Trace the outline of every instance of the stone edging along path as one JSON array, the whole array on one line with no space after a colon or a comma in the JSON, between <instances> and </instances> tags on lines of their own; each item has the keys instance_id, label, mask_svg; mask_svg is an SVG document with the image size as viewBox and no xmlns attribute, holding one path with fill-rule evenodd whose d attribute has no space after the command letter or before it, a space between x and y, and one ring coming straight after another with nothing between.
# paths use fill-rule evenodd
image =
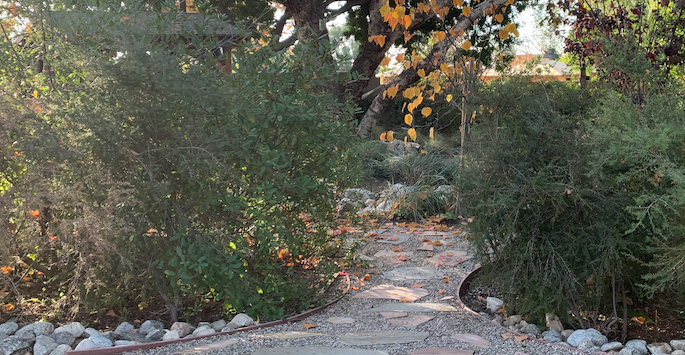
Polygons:
<instances>
[{"instance_id":1,"label":"stone edging along path","mask_svg":"<svg viewBox=\"0 0 685 355\"><path fill-rule=\"evenodd\" d=\"M245 332L303 320L313 315L321 312L327 308L341 300L349 291L349 276L340 274L336 277L343 277L347 278L347 282L348 288L343 291L342 295L324 305L301 313L284 319L274 321L217 333L164 341L113 347L85 350L71 350L66 352L66 354L75 355L84 355L88 354L97 355L114 355L139 350L152 349L168 345L192 341L215 336L235 334L241 332Z\"/></svg>"}]
</instances>

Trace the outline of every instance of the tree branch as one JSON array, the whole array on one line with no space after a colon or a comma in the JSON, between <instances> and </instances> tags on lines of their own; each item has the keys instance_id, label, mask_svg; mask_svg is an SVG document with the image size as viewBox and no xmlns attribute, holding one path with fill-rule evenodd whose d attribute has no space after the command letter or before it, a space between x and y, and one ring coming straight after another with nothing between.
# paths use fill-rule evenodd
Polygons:
<instances>
[{"instance_id":1,"label":"tree branch","mask_svg":"<svg viewBox=\"0 0 685 355\"><path fill-rule=\"evenodd\" d=\"M291 46L297 41L297 37L293 34L286 39L277 43L275 43L272 47L275 51L279 51L283 49Z\"/></svg>"},{"instance_id":2,"label":"tree branch","mask_svg":"<svg viewBox=\"0 0 685 355\"><path fill-rule=\"evenodd\" d=\"M280 38L281 35L286 24L288 19L291 18L292 14L293 13L289 10L287 8L282 16L278 21L275 26L273 33Z\"/></svg>"},{"instance_id":3,"label":"tree branch","mask_svg":"<svg viewBox=\"0 0 685 355\"><path fill-rule=\"evenodd\" d=\"M447 36L444 40L435 44L428 55L414 67L403 70L398 77L382 86L380 93L390 87L397 86L400 93L420 79L417 72L418 69L423 69L426 75L437 69L444 59L448 49L453 45L457 37L446 31ZM392 104L393 98L383 98L382 95L377 95L361 121L357 133L361 136L368 137L381 114L387 110ZM463 31L472 25L476 19L482 16L485 10L493 6L501 6L508 0L488 0L481 3L473 9L468 17L462 15L451 28L456 30L459 36L463 35Z\"/></svg>"}]
</instances>

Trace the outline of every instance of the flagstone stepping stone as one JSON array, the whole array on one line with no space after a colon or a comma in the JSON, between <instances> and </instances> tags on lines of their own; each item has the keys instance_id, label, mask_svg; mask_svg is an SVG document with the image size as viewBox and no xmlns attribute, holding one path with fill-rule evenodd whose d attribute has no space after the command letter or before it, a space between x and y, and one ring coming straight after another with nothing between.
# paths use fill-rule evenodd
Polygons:
<instances>
[{"instance_id":1,"label":"flagstone stepping stone","mask_svg":"<svg viewBox=\"0 0 685 355\"><path fill-rule=\"evenodd\" d=\"M400 287L392 285L380 285L367 290L353 296L352 299L366 298L367 299L391 299L409 302L413 302L429 294L428 290L417 288Z\"/></svg>"},{"instance_id":2,"label":"flagstone stepping stone","mask_svg":"<svg viewBox=\"0 0 685 355\"><path fill-rule=\"evenodd\" d=\"M455 334L451 337L454 339L468 343L482 348L488 349L490 345L488 341L481 337L477 335L473 334Z\"/></svg>"},{"instance_id":3,"label":"flagstone stepping stone","mask_svg":"<svg viewBox=\"0 0 685 355\"><path fill-rule=\"evenodd\" d=\"M421 246L417 247L416 250L423 251L432 251L434 250L434 246L433 245L428 243L429 242L424 242Z\"/></svg>"},{"instance_id":4,"label":"flagstone stepping stone","mask_svg":"<svg viewBox=\"0 0 685 355\"><path fill-rule=\"evenodd\" d=\"M339 338L339 341L347 345L367 345L390 344L410 343L425 340L430 334L427 332L392 331L391 331L366 331L362 332L348 333Z\"/></svg>"},{"instance_id":5,"label":"flagstone stepping stone","mask_svg":"<svg viewBox=\"0 0 685 355\"><path fill-rule=\"evenodd\" d=\"M456 312L459 310L452 306L446 304L440 303L389 303L381 306L369 309L364 312L435 312L433 311L442 312Z\"/></svg>"},{"instance_id":6,"label":"flagstone stepping stone","mask_svg":"<svg viewBox=\"0 0 685 355\"><path fill-rule=\"evenodd\" d=\"M445 266L455 266L459 264L472 258L472 256L467 254L468 253L464 251L448 250L427 259L432 263L439 263Z\"/></svg>"},{"instance_id":7,"label":"flagstone stepping stone","mask_svg":"<svg viewBox=\"0 0 685 355\"><path fill-rule=\"evenodd\" d=\"M378 239L377 242L381 243L397 245L405 242L410 239L410 235L398 234L397 235L389 236L384 239Z\"/></svg>"},{"instance_id":8,"label":"flagstone stepping stone","mask_svg":"<svg viewBox=\"0 0 685 355\"><path fill-rule=\"evenodd\" d=\"M187 354L197 354L208 351L213 350L224 348L239 342L239 339L227 339L225 340L200 346L185 350L173 353L174 354L184 355Z\"/></svg>"},{"instance_id":9,"label":"flagstone stepping stone","mask_svg":"<svg viewBox=\"0 0 685 355\"><path fill-rule=\"evenodd\" d=\"M384 272L384 275L387 279L395 281L414 280L419 280L436 279L441 277L440 273L432 267L404 267L402 268L397 268L390 271Z\"/></svg>"},{"instance_id":10,"label":"flagstone stepping stone","mask_svg":"<svg viewBox=\"0 0 685 355\"><path fill-rule=\"evenodd\" d=\"M368 230L367 236L379 236L389 230L387 229L383 228L385 229L373 229L369 231Z\"/></svg>"},{"instance_id":11,"label":"flagstone stepping stone","mask_svg":"<svg viewBox=\"0 0 685 355\"><path fill-rule=\"evenodd\" d=\"M455 349L435 348L426 348L422 349L416 350L410 353L410 355L473 355L475 350L459 350Z\"/></svg>"},{"instance_id":12,"label":"flagstone stepping stone","mask_svg":"<svg viewBox=\"0 0 685 355\"><path fill-rule=\"evenodd\" d=\"M405 327L408 328L413 328L419 325L427 322L436 317L432 316L418 315L416 316L397 318L390 319L389 321L392 325Z\"/></svg>"},{"instance_id":13,"label":"flagstone stepping stone","mask_svg":"<svg viewBox=\"0 0 685 355\"><path fill-rule=\"evenodd\" d=\"M365 261L375 261L376 259L375 257L364 255L366 254L360 254L359 257L360 260Z\"/></svg>"},{"instance_id":14,"label":"flagstone stepping stone","mask_svg":"<svg viewBox=\"0 0 685 355\"><path fill-rule=\"evenodd\" d=\"M390 250L382 250L373 255L375 256L373 257L380 258L391 258L396 259L398 255L403 254L407 255L408 256L412 256L413 252L409 251L407 252L401 251L403 252L394 252Z\"/></svg>"},{"instance_id":15,"label":"flagstone stepping stone","mask_svg":"<svg viewBox=\"0 0 685 355\"><path fill-rule=\"evenodd\" d=\"M280 332L261 335L262 337L278 339L296 339L309 337L322 336L327 335L322 333L306 332L292 331L287 332Z\"/></svg>"},{"instance_id":16,"label":"flagstone stepping stone","mask_svg":"<svg viewBox=\"0 0 685 355\"><path fill-rule=\"evenodd\" d=\"M391 319L396 318L407 317L409 313L405 312L380 312L379 314L386 319Z\"/></svg>"},{"instance_id":17,"label":"flagstone stepping stone","mask_svg":"<svg viewBox=\"0 0 685 355\"><path fill-rule=\"evenodd\" d=\"M424 236L444 236L448 234L442 232L428 231L424 231L422 232L416 232L415 234L421 235Z\"/></svg>"},{"instance_id":18,"label":"flagstone stepping stone","mask_svg":"<svg viewBox=\"0 0 685 355\"><path fill-rule=\"evenodd\" d=\"M355 349L343 348L319 347L282 347L280 348L261 348L252 353L252 355L388 355L386 351Z\"/></svg>"},{"instance_id":19,"label":"flagstone stepping stone","mask_svg":"<svg viewBox=\"0 0 685 355\"><path fill-rule=\"evenodd\" d=\"M355 322L355 320L354 318L346 317L331 317L327 319L327 322L334 324L350 324Z\"/></svg>"}]
</instances>

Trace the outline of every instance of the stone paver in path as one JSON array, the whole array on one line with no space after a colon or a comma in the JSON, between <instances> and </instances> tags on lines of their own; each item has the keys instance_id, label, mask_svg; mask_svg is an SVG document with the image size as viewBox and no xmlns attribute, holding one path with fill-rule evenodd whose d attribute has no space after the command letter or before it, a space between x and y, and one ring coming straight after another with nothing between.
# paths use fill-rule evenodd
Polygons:
<instances>
[{"instance_id":1,"label":"stone paver in path","mask_svg":"<svg viewBox=\"0 0 685 355\"><path fill-rule=\"evenodd\" d=\"M416 280L423 280L440 278L441 274L438 271L431 267L405 267L401 268L398 268L384 273L384 276L388 279L393 281Z\"/></svg>"},{"instance_id":2,"label":"stone paver in path","mask_svg":"<svg viewBox=\"0 0 685 355\"><path fill-rule=\"evenodd\" d=\"M455 334L451 337L453 338L460 341L466 342L473 345L483 348L488 349L490 346L489 342L485 339L477 335L473 334Z\"/></svg>"},{"instance_id":3,"label":"stone paver in path","mask_svg":"<svg viewBox=\"0 0 685 355\"><path fill-rule=\"evenodd\" d=\"M380 285L359 293L352 297L352 299L359 299L363 298L368 299L390 299L399 300L407 302L413 302L429 294L429 291L421 288L414 288L400 287L392 285Z\"/></svg>"},{"instance_id":4,"label":"stone paver in path","mask_svg":"<svg viewBox=\"0 0 685 355\"><path fill-rule=\"evenodd\" d=\"M445 266L455 266L463 262L472 258L472 256L467 254L467 252L463 251L447 250L427 259L432 263L437 263L441 264Z\"/></svg>"},{"instance_id":5,"label":"stone paver in path","mask_svg":"<svg viewBox=\"0 0 685 355\"><path fill-rule=\"evenodd\" d=\"M410 235L400 234L396 235L391 235L393 236L388 235L387 234L385 239L378 239L377 242L382 243L397 245L405 242L410 239Z\"/></svg>"},{"instance_id":6,"label":"stone paver in path","mask_svg":"<svg viewBox=\"0 0 685 355\"><path fill-rule=\"evenodd\" d=\"M388 355L388 353L383 351L342 348L320 347L283 347L281 348L261 348L251 354L254 355Z\"/></svg>"},{"instance_id":7,"label":"stone paver in path","mask_svg":"<svg viewBox=\"0 0 685 355\"><path fill-rule=\"evenodd\" d=\"M391 319L396 318L407 317L409 313L405 312L380 312L380 315L386 319Z\"/></svg>"},{"instance_id":8,"label":"stone paver in path","mask_svg":"<svg viewBox=\"0 0 685 355\"><path fill-rule=\"evenodd\" d=\"M425 340L430 334L426 332L393 331L366 331L362 332L348 333L339 338L339 341L347 345L367 345L390 344L395 344L416 342Z\"/></svg>"},{"instance_id":9,"label":"stone paver in path","mask_svg":"<svg viewBox=\"0 0 685 355\"><path fill-rule=\"evenodd\" d=\"M401 254L405 254L405 255L410 257L413 256L413 252L409 251L407 252L401 251L403 252L394 252L390 250L382 250L373 255L375 256L373 257L380 258L391 258L396 261L397 256Z\"/></svg>"},{"instance_id":10,"label":"stone paver in path","mask_svg":"<svg viewBox=\"0 0 685 355\"><path fill-rule=\"evenodd\" d=\"M446 304L436 303L389 303L381 306L372 308L365 311L366 312L431 312L435 311L440 312L456 312L459 310L452 306Z\"/></svg>"},{"instance_id":11,"label":"stone paver in path","mask_svg":"<svg viewBox=\"0 0 685 355\"><path fill-rule=\"evenodd\" d=\"M355 320L354 318L346 317L329 317L327 320L327 322L334 324L350 324L355 322Z\"/></svg>"},{"instance_id":12,"label":"stone paver in path","mask_svg":"<svg viewBox=\"0 0 685 355\"><path fill-rule=\"evenodd\" d=\"M413 328L419 325L427 322L431 320L436 317L431 316L421 315L405 317L389 319L389 321L392 325L405 327L406 328Z\"/></svg>"},{"instance_id":13,"label":"stone paver in path","mask_svg":"<svg viewBox=\"0 0 685 355\"><path fill-rule=\"evenodd\" d=\"M426 348L422 349L416 350L410 353L410 355L473 355L475 350L459 350L455 349L437 348Z\"/></svg>"},{"instance_id":14,"label":"stone paver in path","mask_svg":"<svg viewBox=\"0 0 685 355\"><path fill-rule=\"evenodd\" d=\"M238 343L240 341L237 339L228 339L221 341L204 345L189 349L173 353L175 355L198 354L211 350L215 350L227 347L234 344Z\"/></svg>"},{"instance_id":15,"label":"stone paver in path","mask_svg":"<svg viewBox=\"0 0 685 355\"><path fill-rule=\"evenodd\" d=\"M310 337L323 336L327 334L320 333L306 332L291 331L289 332L285 332L269 333L261 336L268 338L283 339L296 339Z\"/></svg>"},{"instance_id":16,"label":"stone paver in path","mask_svg":"<svg viewBox=\"0 0 685 355\"><path fill-rule=\"evenodd\" d=\"M434 250L434 246L433 245L428 243L429 242L424 242L421 246L417 247L416 250L423 251L432 251Z\"/></svg>"}]
</instances>

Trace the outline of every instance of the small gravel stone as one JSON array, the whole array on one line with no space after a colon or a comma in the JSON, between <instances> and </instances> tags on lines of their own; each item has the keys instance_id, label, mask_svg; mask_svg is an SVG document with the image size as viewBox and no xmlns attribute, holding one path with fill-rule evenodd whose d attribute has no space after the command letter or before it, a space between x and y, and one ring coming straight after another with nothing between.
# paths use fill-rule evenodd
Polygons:
<instances>
[{"instance_id":1,"label":"small gravel stone","mask_svg":"<svg viewBox=\"0 0 685 355\"><path fill-rule=\"evenodd\" d=\"M219 331L226 326L227 322L226 321L222 319L223 320L219 320L212 323L210 325L211 328L218 332Z\"/></svg>"},{"instance_id":2,"label":"small gravel stone","mask_svg":"<svg viewBox=\"0 0 685 355\"><path fill-rule=\"evenodd\" d=\"M646 346L647 345L646 341L638 339L635 339L627 341L624 347L624 351L627 348L631 348L636 350L640 353L637 355L645 355L649 354L649 352Z\"/></svg>"},{"instance_id":3,"label":"small gravel stone","mask_svg":"<svg viewBox=\"0 0 685 355\"><path fill-rule=\"evenodd\" d=\"M678 339L674 340L671 340L669 343L671 346L673 350L681 350L685 351L685 339Z\"/></svg>"},{"instance_id":4,"label":"small gravel stone","mask_svg":"<svg viewBox=\"0 0 685 355\"><path fill-rule=\"evenodd\" d=\"M8 321L0 325L0 334L11 335L15 333L19 328L18 324L14 321Z\"/></svg>"},{"instance_id":5,"label":"small gravel stone","mask_svg":"<svg viewBox=\"0 0 685 355\"><path fill-rule=\"evenodd\" d=\"M13 355L22 354L26 351L29 351L31 348L30 344L21 338L17 336L10 336L0 342L0 352L6 355Z\"/></svg>"},{"instance_id":6,"label":"small gravel stone","mask_svg":"<svg viewBox=\"0 0 685 355\"><path fill-rule=\"evenodd\" d=\"M623 344L620 342L616 342L618 341L614 342L607 343L601 346L601 351L618 351L622 349L623 348Z\"/></svg>"},{"instance_id":7,"label":"small gravel stone","mask_svg":"<svg viewBox=\"0 0 685 355\"><path fill-rule=\"evenodd\" d=\"M72 322L72 323L59 327L54 330L54 333L67 332L71 334L76 338L80 337L84 332L85 331L85 327L81 324L77 322Z\"/></svg>"},{"instance_id":8,"label":"small gravel stone","mask_svg":"<svg viewBox=\"0 0 685 355\"><path fill-rule=\"evenodd\" d=\"M72 350L72 349L69 345L63 344L59 345L48 355L65 355L66 353L67 352Z\"/></svg>"},{"instance_id":9,"label":"small gravel stone","mask_svg":"<svg viewBox=\"0 0 685 355\"><path fill-rule=\"evenodd\" d=\"M501 309L503 307L504 303L501 299L494 297L487 297L486 300L486 307L490 312L495 313Z\"/></svg>"},{"instance_id":10,"label":"small gravel stone","mask_svg":"<svg viewBox=\"0 0 685 355\"><path fill-rule=\"evenodd\" d=\"M115 329L114 333L120 337L124 337L127 333L135 329L135 326L127 322L123 322Z\"/></svg>"},{"instance_id":11,"label":"small gravel stone","mask_svg":"<svg viewBox=\"0 0 685 355\"><path fill-rule=\"evenodd\" d=\"M57 345L65 344L70 346L75 342L76 338L73 334L67 331L63 331L65 332L58 332L51 334L47 335L55 341Z\"/></svg>"},{"instance_id":12,"label":"small gravel stone","mask_svg":"<svg viewBox=\"0 0 685 355\"><path fill-rule=\"evenodd\" d=\"M150 331L164 329L164 327L163 323L155 320L146 320L141 326L139 330L138 329L139 333L147 335Z\"/></svg>"},{"instance_id":13,"label":"small gravel stone","mask_svg":"<svg viewBox=\"0 0 685 355\"><path fill-rule=\"evenodd\" d=\"M56 343L54 339L48 336L44 335L40 335L36 337L35 343L33 347L33 355L47 355L55 349L56 349L59 344Z\"/></svg>"}]
</instances>

